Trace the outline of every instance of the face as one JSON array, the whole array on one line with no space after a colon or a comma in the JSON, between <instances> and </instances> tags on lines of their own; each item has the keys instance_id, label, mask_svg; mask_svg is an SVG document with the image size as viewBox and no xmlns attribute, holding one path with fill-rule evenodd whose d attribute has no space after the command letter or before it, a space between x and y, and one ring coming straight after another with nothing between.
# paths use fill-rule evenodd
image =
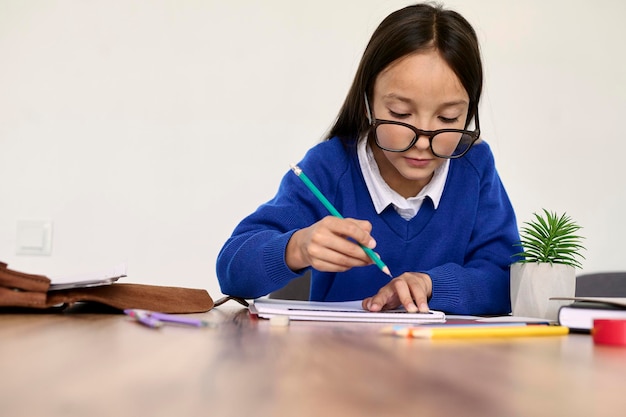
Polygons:
<instances>
[{"instance_id":1,"label":"face","mask_svg":"<svg viewBox=\"0 0 626 417\"><path fill-rule=\"evenodd\" d=\"M405 56L392 63L379 74L375 81L373 95L369 100L375 118L403 122L423 130L433 130L449 128L463 129L469 108L469 96L456 75L435 49L428 50ZM376 162L383 178L391 188L406 198L416 195L431 179L435 170L444 163L444 159L434 156L430 149L428 137L420 136L414 146L405 152L390 152L382 150L373 143L371 144Z\"/></svg>"}]
</instances>

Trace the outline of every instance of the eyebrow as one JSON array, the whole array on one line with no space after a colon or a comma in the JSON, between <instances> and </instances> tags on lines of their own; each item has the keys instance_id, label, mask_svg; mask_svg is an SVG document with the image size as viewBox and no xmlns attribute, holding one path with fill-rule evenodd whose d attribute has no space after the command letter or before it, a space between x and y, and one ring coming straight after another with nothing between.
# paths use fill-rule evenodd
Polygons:
<instances>
[{"instance_id":1,"label":"eyebrow","mask_svg":"<svg viewBox=\"0 0 626 417\"><path fill-rule=\"evenodd\" d=\"M395 93L389 93L383 96L384 99L390 99L397 100L401 102L409 104L413 104L413 100L407 97L402 96ZM440 107L452 107L462 105L469 105L468 101L461 99L457 100L454 100L442 103Z\"/></svg>"}]
</instances>

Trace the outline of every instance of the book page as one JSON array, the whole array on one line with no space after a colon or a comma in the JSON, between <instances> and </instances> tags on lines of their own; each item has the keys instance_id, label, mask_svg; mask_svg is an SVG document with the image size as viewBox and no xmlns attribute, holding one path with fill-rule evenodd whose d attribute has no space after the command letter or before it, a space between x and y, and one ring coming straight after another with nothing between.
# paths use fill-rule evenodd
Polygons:
<instances>
[{"instance_id":1,"label":"book page","mask_svg":"<svg viewBox=\"0 0 626 417\"><path fill-rule=\"evenodd\" d=\"M50 291L74 288L81 288L105 285L111 284L117 281L119 278L126 277L126 272L127 268L125 262L116 266L106 270L92 273L83 274L68 276L50 276L51 283L49 290Z\"/></svg>"}]
</instances>

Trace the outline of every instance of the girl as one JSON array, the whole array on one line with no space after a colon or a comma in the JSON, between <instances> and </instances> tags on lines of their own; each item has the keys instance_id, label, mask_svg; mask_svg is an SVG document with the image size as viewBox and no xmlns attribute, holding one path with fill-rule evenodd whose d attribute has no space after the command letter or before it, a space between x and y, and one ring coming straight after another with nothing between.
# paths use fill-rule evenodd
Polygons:
<instances>
[{"instance_id":1,"label":"girl","mask_svg":"<svg viewBox=\"0 0 626 417\"><path fill-rule=\"evenodd\" d=\"M514 211L498 175L489 146L478 140L480 134L478 112L483 76L478 41L472 26L458 13L434 5L418 4L393 12L376 29L364 53L351 88L326 141L312 147L298 165L345 218L331 217L326 209L294 173L286 173L275 197L242 221L222 249L217 260L217 274L223 293L243 298L257 298L278 289L311 268L310 300L325 301L363 300L363 308L374 311L402 306L409 312L439 310L454 314L505 314L510 312L509 267L519 238ZM383 274L358 244L374 249L396 278Z\"/></svg>"}]
</instances>

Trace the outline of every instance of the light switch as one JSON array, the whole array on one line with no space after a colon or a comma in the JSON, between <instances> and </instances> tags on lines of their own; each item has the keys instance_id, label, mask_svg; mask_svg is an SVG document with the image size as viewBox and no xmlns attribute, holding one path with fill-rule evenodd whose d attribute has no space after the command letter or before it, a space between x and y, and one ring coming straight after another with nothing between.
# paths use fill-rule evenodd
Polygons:
<instances>
[{"instance_id":1,"label":"light switch","mask_svg":"<svg viewBox=\"0 0 626 417\"><path fill-rule=\"evenodd\" d=\"M40 220L22 220L17 222L17 235L16 242L18 255L51 255L52 239L52 222Z\"/></svg>"}]
</instances>

